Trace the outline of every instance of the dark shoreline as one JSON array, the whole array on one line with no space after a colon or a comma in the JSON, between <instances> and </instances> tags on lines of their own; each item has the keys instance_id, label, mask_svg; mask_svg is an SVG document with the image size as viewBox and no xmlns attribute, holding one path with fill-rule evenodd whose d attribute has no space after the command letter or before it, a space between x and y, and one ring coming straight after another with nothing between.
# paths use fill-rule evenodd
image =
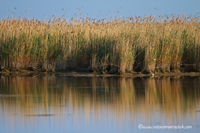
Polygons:
<instances>
[{"instance_id":1,"label":"dark shoreline","mask_svg":"<svg viewBox=\"0 0 200 133\"><path fill-rule=\"evenodd\" d=\"M54 76L71 77L128 77L132 78L143 77L149 77L153 78L162 77L177 77L192 76L190 77L196 76L200 76L200 72L166 72L144 73L139 72L121 73L114 73L112 74L104 72L97 72L79 71L75 71L71 70L67 71L66 70L60 71L52 71L36 70L29 68L28 70L27 68L23 69L17 69L5 68L0 71L0 76L31 76L49 76L53 75Z\"/></svg>"}]
</instances>

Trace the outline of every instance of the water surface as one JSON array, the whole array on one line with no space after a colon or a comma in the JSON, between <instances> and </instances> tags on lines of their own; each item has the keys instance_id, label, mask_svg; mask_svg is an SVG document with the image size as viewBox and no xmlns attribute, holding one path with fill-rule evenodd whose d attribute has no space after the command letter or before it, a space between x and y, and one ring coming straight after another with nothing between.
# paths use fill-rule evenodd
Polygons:
<instances>
[{"instance_id":1,"label":"water surface","mask_svg":"<svg viewBox=\"0 0 200 133\"><path fill-rule=\"evenodd\" d=\"M200 132L200 77L186 77L178 79L174 78L162 78L158 79L150 78L117 78L119 77L101 78L71 77L58 77L54 76L34 77L10 77L0 76L0 128L2 133L81 133L122 133L145 132L173 132L177 133L188 132ZM179 129L166 129L166 126L175 126ZM157 129L143 129L153 127L157 125ZM189 129L183 129L182 126L183 126Z\"/></svg>"}]
</instances>

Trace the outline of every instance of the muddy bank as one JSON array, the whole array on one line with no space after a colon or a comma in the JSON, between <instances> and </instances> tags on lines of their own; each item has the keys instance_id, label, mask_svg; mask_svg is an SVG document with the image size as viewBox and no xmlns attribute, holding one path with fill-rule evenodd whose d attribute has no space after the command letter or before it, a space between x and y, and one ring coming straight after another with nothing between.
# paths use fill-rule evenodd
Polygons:
<instances>
[{"instance_id":1,"label":"muddy bank","mask_svg":"<svg viewBox=\"0 0 200 133\"><path fill-rule=\"evenodd\" d=\"M139 60L141 61L134 61L136 62L132 65L125 66L112 64L99 64L101 63L92 64L88 62L84 63L77 63L72 61L54 62L49 63L45 62L25 62L21 63L17 62L8 62L10 61L4 62L0 62L0 72L20 72L26 70L32 72L55 72L66 71L87 72L93 72L103 74L105 73L110 74L116 74L135 73L152 74L156 74L171 73L171 72L175 73L196 72L200 72L200 63L192 64L182 64L178 63L174 64L166 63L156 63L156 61L150 62L146 62L143 60Z\"/></svg>"},{"instance_id":2,"label":"muddy bank","mask_svg":"<svg viewBox=\"0 0 200 133\"><path fill-rule=\"evenodd\" d=\"M115 73L111 73L103 71L84 71L82 68L82 71L78 70L79 71L74 71L70 69L66 70L59 70L55 71L53 68L53 70L43 69L38 69L33 67L29 67L11 68L7 68L3 67L0 71L0 75L5 76L53 76L72 77L129 77L133 78L140 77L148 77L155 78L166 77L177 78L185 76L200 76L200 72L182 72L178 71L168 72L159 72L149 73L135 72Z\"/></svg>"}]
</instances>

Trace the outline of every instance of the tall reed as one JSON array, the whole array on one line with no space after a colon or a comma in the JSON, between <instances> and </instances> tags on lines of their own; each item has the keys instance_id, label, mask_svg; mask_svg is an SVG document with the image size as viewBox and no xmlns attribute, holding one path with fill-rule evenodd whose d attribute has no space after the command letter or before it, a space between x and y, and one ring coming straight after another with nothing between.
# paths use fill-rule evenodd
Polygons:
<instances>
[{"instance_id":1,"label":"tall reed","mask_svg":"<svg viewBox=\"0 0 200 133\"><path fill-rule=\"evenodd\" d=\"M152 16L123 18L108 20L103 19L99 20L85 19L71 19L69 22L67 19L59 18L51 18L48 22L44 21L40 21L33 19L30 20L26 18L22 19L4 19L0 21L0 65L7 67L22 67L26 65L31 65L39 67L44 67L48 69L66 69L67 65L73 68L85 68L85 70L102 71L118 72L122 73L126 72L130 72L134 70L146 72L164 72L179 69L183 66L193 66L187 71L200 71L200 66L199 48L200 42L200 28L199 17L186 17L183 15L176 16L162 16L156 17Z\"/></svg>"}]
</instances>

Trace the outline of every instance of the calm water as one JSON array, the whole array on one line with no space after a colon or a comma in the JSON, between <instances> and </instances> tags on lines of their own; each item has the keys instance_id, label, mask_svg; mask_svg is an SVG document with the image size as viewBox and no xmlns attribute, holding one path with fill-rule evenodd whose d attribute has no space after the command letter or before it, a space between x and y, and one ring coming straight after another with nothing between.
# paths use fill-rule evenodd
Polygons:
<instances>
[{"instance_id":1,"label":"calm water","mask_svg":"<svg viewBox=\"0 0 200 133\"><path fill-rule=\"evenodd\" d=\"M46 77L6 77L0 76L0 133L109 133L122 133L145 132L172 132L176 133L189 132L200 132L200 77L195 78L187 77L179 79L167 78L160 79L144 78L99 78L63 77L56 77L52 76ZM155 128L153 129L143 129L145 128Z\"/></svg>"}]
</instances>

